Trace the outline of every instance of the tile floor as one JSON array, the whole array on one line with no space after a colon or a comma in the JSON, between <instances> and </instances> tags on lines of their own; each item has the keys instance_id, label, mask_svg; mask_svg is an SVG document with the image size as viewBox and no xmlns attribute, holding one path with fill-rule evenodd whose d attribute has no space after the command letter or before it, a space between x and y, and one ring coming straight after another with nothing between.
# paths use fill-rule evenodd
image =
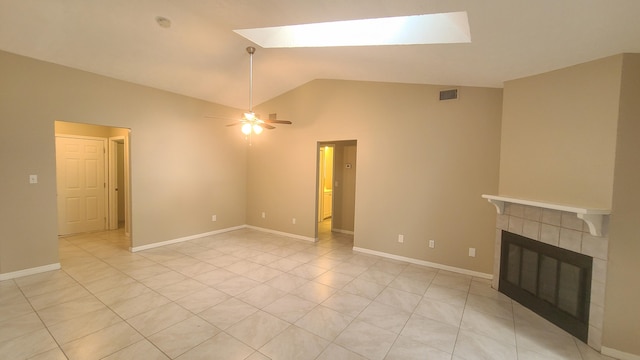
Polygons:
<instances>
[{"instance_id":1,"label":"tile floor","mask_svg":"<svg viewBox=\"0 0 640 360\"><path fill-rule=\"evenodd\" d=\"M129 240L119 231L65 237L60 239L61 270L0 282L0 359L292 359L456 359L606 359L597 352L490 288L489 281L459 274L353 252L352 236L323 232L316 244L259 231L245 229L135 253L128 252Z\"/></svg>"}]
</instances>

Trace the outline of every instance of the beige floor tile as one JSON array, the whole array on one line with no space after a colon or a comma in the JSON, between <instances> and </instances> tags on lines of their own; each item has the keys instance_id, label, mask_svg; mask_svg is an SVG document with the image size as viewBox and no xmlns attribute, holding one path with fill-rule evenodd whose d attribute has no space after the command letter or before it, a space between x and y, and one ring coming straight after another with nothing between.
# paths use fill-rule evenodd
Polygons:
<instances>
[{"instance_id":1,"label":"beige floor tile","mask_svg":"<svg viewBox=\"0 0 640 360\"><path fill-rule=\"evenodd\" d=\"M492 338L463 330L461 330L457 339L454 351L454 355L463 359L496 360L517 360L518 358L517 350L515 345L502 343Z\"/></svg>"},{"instance_id":2,"label":"beige floor tile","mask_svg":"<svg viewBox=\"0 0 640 360\"><path fill-rule=\"evenodd\" d=\"M69 358L69 360L87 360L100 359L106 356L114 353L124 348L141 340L142 336L134 329L123 321L66 344L62 344L62 348Z\"/></svg>"},{"instance_id":3,"label":"beige floor tile","mask_svg":"<svg viewBox=\"0 0 640 360\"><path fill-rule=\"evenodd\" d=\"M364 322L356 320L349 325L336 339L335 343L343 347L372 360L382 360L393 344L396 340L397 334L387 330L382 329Z\"/></svg>"},{"instance_id":4,"label":"beige floor tile","mask_svg":"<svg viewBox=\"0 0 640 360\"><path fill-rule=\"evenodd\" d=\"M358 278L356 278L347 284L341 289L344 291L356 295L367 298L371 300L375 299L386 287L380 284Z\"/></svg>"},{"instance_id":5,"label":"beige floor tile","mask_svg":"<svg viewBox=\"0 0 640 360\"><path fill-rule=\"evenodd\" d=\"M91 295L60 304L43 309L38 311L38 314L47 327L55 324L82 316L97 310L106 309L106 306L95 297Z\"/></svg>"},{"instance_id":6,"label":"beige floor tile","mask_svg":"<svg viewBox=\"0 0 640 360\"><path fill-rule=\"evenodd\" d=\"M134 298L140 295L151 292L152 290L141 283L137 282L132 282L134 283L129 283L106 290L101 292L95 293L95 296L108 306L112 305L119 302Z\"/></svg>"},{"instance_id":7,"label":"beige floor tile","mask_svg":"<svg viewBox=\"0 0 640 360\"><path fill-rule=\"evenodd\" d=\"M299 327L304 329L327 340L332 341L353 321L353 318L321 305L316 307L304 316L298 320L295 324Z\"/></svg>"},{"instance_id":8,"label":"beige floor tile","mask_svg":"<svg viewBox=\"0 0 640 360\"><path fill-rule=\"evenodd\" d=\"M200 291L186 296L177 300L176 303L188 310L194 313L199 313L226 300L230 298L230 296L218 290L211 288L207 288Z\"/></svg>"},{"instance_id":9,"label":"beige floor tile","mask_svg":"<svg viewBox=\"0 0 640 360\"><path fill-rule=\"evenodd\" d=\"M57 347L52 349L36 355L32 357L29 358L29 360L68 360L66 356L62 350Z\"/></svg>"},{"instance_id":10,"label":"beige floor tile","mask_svg":"<svg viewBox=\"0 0 640 360\"><path fill-rule=\"evenodd\" d=\"M454 348L459 329L458 327L450 325L426 318L420 315L413 314L408 321L401 333L401 335L425 344L432 348L434 348L449 353L453 353Z\"/></svg>"},{"instance_id":11,"label":"beige floor tile","mask_svg":"<svg viewBox=\"0 0 640 360\"><path fill-rule=\"evenodd\" d=\"M290 293L304 299L318 304L324 301L332 295L338 290L331 287L314 281L310 281L299 287Z\"/></svg>"},{"instance_id":12,"label":"beige floor tile","mask_svg":"<svg viewBox=\"0 0 640 360\"><path fill-rule=\"evenodd\" d=\"M148 339L171 358L175 358L216 335L221 332L219 329L202 319L196 316L192 316L180 322L150 336Z\"/></svg>"},{"instance_id":13,"label":"beige floor tile","mask_svg":"<svg viewBox=\"0 0 640 360\"><path fill-rule=\"evenodd\" d=\"M422 297L418 295L408 292L390 287L388 287L380 293L375 299L376 302L382 303L396 308L401 310L405 312L413 312L419 302L421 301Z\"/></svg>"},{"instance_id":14,"label":"beige floor tile","mask_svg":"<svg viewBox=\"0 0 640 360\"><path fill-rule=\"evenodd\" d=\"M467 307L480 312L484 312L495 316L502 317L506 319L513 320L513 307L511 301L505 301L497 300L482 296L473 294L469 294L467 300Z\"/></svg>"},{"instance_id":15,"label":"beige floor tile","mask_svg":"<svg viewBox=\"0 0 640 360\"><path fill-rule=\"evenodd\" d=\"M153 291L149 291L130 299L122 300L110 305L110 308L124 319L129 319L135 316L164 305L170 302L170 300L163 296Z\"/></svg>"},{"instance_id":16,"label":"beige floor tile","mask_svg":"<svg viewBox=\"0 0 640 360\"><path fill-rule=\"evenodd\" d=\"M263 310L283 320L293 323L305 315L314 308L317 304L294 295L288 294L273 302L269 305L263 308Z\"/></svg>"},{"instance_id":17,"label":"beige floor tile","mask_svg":"<svg viewBox=\"0 0 640 360\"><path fill-rule=\"evenodd\" d=\"M454 326L459 327L460 325L464 310L464 306L455 304L432 300L424 297L415 308L415 313L428 318Z\"/></svg>"},{"instance_id":18,"label":"beige floor tile","mask_svg":"<svg viewBox=\"0 0 640 360\"><path fill-rule=\"evenodd\" d=\"M49 326L49 330L59 344L64 344L85 336L92 333L123 321L120 317L108 308L103 308L99 310L84 314L78 317L57 323L55 325Z\"/></svg>"},{"instance_id":19,"label":"beige floor tile","mask_svg":"<svg viewBox=\"0 0 640 360\"><path fill-rule=\"evenodd\" d=\"M74 281L71 285L57 290L30 297L29 301L36 311L52 306L57 305L91 295L91 293L84 287L78 284Z\"/></svg>"},{"instance_id":20,"label":"beige floor tile","mask_svg":"<svg viewBox=\"0 0 640 360\"><path fill-rule=\"evenodd\" d=\"M142 335L147 336L154 334L167 328L188 318L192 315L189 311L174 303L169 303L135 316L127 320L128 323L142 334Z\"/></svg>"},{"instance_id":21,"label":"beige floor tile","mask_svg":"<svg viewBox=\"0 0 640 360\"><path fill-rule=\"evenodd\" d=\"M451 360L451 354L428 346L422 343L403 336L399 336L389 351L384 360L422 360L426 359L431 360Z\"/></svg>"},{"instance_id":22,"label":"beige floor tile","mask_svg":"<svg viewBox=\"0 0 640 360\"><path fill-rule=\"evenodd\" d=\"M57 348L57 344L46 329L44 328L31 332L0 342L0 356L7 359L27 359L32 356Z\"/></svg>"},{"instance_id":23,"label":"beige floor tile","mask_svg":"<svg viewBox=\"0 0 640 360\"><path fill-rule=\"evenodd\" d=\"M32 333L38 330L45 329L45 326L35 312L30 312L23 315L11 318L0 322L0 343L6 341L16 338L29 333Z\"/></svg>"},{"instance_id":24,"label":"beige floor tile","mask_svg":"<svg viewBox=\"0 0 640 360\"><path fill-rule=\"evenodd\" d=\"M476 311L468 307L464 312L460 328L473 333L487 336L505 344L516 345L514 323L512 320Z\"/></svg>"},{"instance_id":25,"label":"beige floor tile","mask_svg":"<svg viewBox=\"0 0 640 360\"><path fill-rule=\"evenodd\" d=\"M258 311L225 330L230 335L257 350L284 330L290 326L291 324L263 311Z\"/></svg>"},{"instance_id":26,"label":"beige floor tile","mask_svg":"<svg viewBox=\"0 0 640 360\"><path fill-rule=\"evenodd\" d=\"M317 360L334 360L338 359L345 360L367 360L366 358L360 355L350 351L338 345L331 343L317 358Z\"/></svg>"},{"instance_id":27,"label":"beige floor tile","mask_svg":"<svg viewBox=\"0 0 640 360\"><path fill-rule=\"evenodd\" d=\"M146 359L209 359L213 358L261 360L270 359L452 359L457 360L513 358L516 345L518 360L545 359L610 360L547 321L491 288L488 280L352 251L352 236L329 232L330 226L323 221L318 242L313 243L248 229L243 229L135 253L129 253L130 240L119 231L72 236L59 239L62 270L49 272L0 282L0 357L48 359L65 359L65 355L54 340L61 343L69 358Z\"/></svg>"},{"instance_id":28,"label":"beige floor tile","mask_svg":"<svg viewBox=\"0 0 640 360\"><path fill-rule=\"evenodd\" d=\"M244 359L253 353L253 349L225 333L223 331L217 335L192 349L176 359L182 360L225 360Z\"/></svg>"},{"instance_id":29,"label":"beige floor tile","mask_svg":"<svg viewBox=\"0 0 640 360\"><path fill-rule=\"evenodd\" d=\"M208 286L202 283L192 279L185 279L185 280L163 287L156 289L157 292L171 300L175 301L181 298L200 291L206 290Z\"/></svg>"},{"instance_id":30,"label":"beige floor tile","mask_svg":"<svg viewBox=\"0 0 640 360\"><path fill-rule=\"evenodd\" d=\"M104 358L103 360L129 360L134 359L157 360L166 360L170 359L155 346L147 340L143 339L128 346Z\"/></svg>"},{"instance_id":31,"label":"beige floor tile","mask_svg":"<svg viewBox=\"0 0 640 360\"><path fill-rule=\"evenodd\" d=\"M215 326L223 330L237 323L257 311L257 308L235 298L231 298L200 313L199 316Z\"/></svg>"},{"instance_id":32,"label":"beige floor tile","mask_svg":"<svg viewBox=\"0 0 640 360\"><path fill-rule=\"evenodd\" d=\"M355 317L371 303L371 300L360 296L351 294L343 291L340 291L335 294L322 303L322 305L352 317Z\"/></svg>"},{"instance_id":33,"label":"beige floor tile","mask_svg":"<svg viewBox=\"0 0 640 360\"><path fill-rule=\"evenodd\" d=\"M348 284L354 280L353 276L341 273L336 272L332 270L326 272L314 279L314 281L331 287L337 289L342 289Z\"/></svg>"},{"instance_id":34,"label":"beige floor tile","mask_svg":"<svg viewBox=\"0 0 640 360\"><path fill-rule=\"evenodd\" d=\"M237 296L237 298L245 302L258 308L263 308L274 302L287 294L286 292L276 288L270 286L265 284L261 284L257 286L244 292Z\"/></svg>"},{"instance_id":35,"label":"beige floor tile","mask_svg":"<svg viewBox=\"0 0 640 360\"><path fill-rule=\"evenodd\" d=\"M316 358L328 345L330 342L324 339L294 325L292 325L258 350L272 359L289 360L312 359Z\"/></svg>"},{"instance_id":36,"label":"beige floor tile","mask_svg":"<svg viewBox=\"0 0 640 360\"><path fill-rule=\"evenodd\" d=\"M401 332L409 318L411 314L410 312L405 312L397 308L374 301L363 310L357 318L359 320L389 331L393 332L397 334Z\"/></svg>"}]
</instances>

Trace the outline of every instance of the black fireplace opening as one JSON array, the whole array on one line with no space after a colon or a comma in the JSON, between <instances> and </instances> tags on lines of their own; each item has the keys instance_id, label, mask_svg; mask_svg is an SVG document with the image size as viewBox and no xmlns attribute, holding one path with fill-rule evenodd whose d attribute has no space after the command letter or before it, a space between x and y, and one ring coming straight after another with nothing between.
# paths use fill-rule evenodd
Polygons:
<instances>
[{"instance_id":1,"label":"black fireplace opening","mask_svg":"<svg viewBox=\"0 0 640 360\"><path fill-rule=\"evenodd\" d=\"M533 240L507 231L502 231L502 236L499 291L503 293L579 339L586 343L588 335L592 268L593 259L588 256Z\"/></svg>"}]
</instances>

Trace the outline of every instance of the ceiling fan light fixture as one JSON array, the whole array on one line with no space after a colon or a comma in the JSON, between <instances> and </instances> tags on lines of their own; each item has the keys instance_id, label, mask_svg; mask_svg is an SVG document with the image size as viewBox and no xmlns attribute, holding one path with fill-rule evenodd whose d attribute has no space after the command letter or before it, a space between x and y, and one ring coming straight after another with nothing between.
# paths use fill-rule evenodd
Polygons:
<instances>
[{"instance_id":1,"label":"ceiling fan light fixture","mask_svg":"<svg viewBox=\"0 0 640 360\"><path fill-rule=\"evenodd\" d=\"M261 133L262 133L263 129L260 125L256 124L254 124L252 128L254 133L258 135Z\"/></svg>"},{"instance_id":2,"label":"ceiling fan light fixture","mask_svg":"<svg viewBox=\"0 0 640 360\"><path fill-rule=\"evenodd\" d=\"M243 134L248 135L251 133L252 129L252 124L250 123L244 123L241 128L241 130Z\"/></svg>"}]
</instances>

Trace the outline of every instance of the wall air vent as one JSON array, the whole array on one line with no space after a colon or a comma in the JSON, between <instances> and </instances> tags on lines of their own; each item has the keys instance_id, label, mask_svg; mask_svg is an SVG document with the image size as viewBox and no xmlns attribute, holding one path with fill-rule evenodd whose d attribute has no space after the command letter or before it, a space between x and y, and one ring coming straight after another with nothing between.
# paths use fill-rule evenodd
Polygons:
<instances>
[{"instance_id":1,"label":"wall air vent","mask_svg":"<svg viewBox=\"0 0 640 360\"><path fill-rule=\"evenodd\" d=\"M458 98L458 89L449 89L451 90L446 90L440 91L439 95L439 99L440 101L449 100L453 100Z\"/></svg>"}]
</instances>

